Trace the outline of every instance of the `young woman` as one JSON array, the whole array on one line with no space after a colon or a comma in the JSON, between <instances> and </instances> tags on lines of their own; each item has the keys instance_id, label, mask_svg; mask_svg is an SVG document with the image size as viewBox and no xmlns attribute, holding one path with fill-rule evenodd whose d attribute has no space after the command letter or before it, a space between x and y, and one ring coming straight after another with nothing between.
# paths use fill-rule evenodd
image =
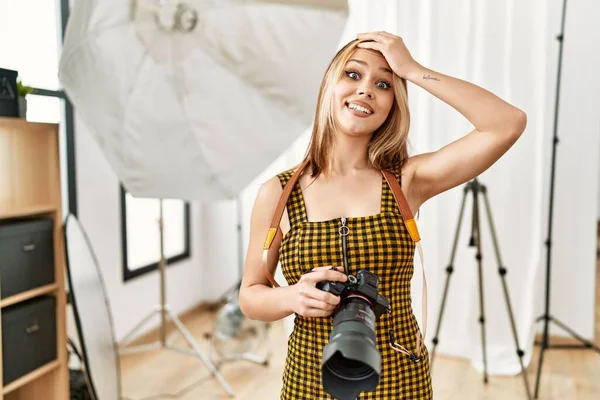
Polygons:
<instances>
[{"instance_id":1,"label":"young woman","mask_svg":"<svg viewBox=\"0 0 600 400\"><path fill-rule=\"evenodd\" d=\"M501 157L519 138L526 126L526 114L493 94L471 83L428 69L414 60L400 37L384 32L373 32L359 35L337 53L326 71L319 94L312 136L301 174L293 188L266 259L268 270L273 272L280 261L288 286L273 288L263 269L263 244L284 188L297 168L280 174L263 184L259 191L252 213L249 245L240 295L241 310L252 320L274 321L295 313L294 329L289 339L281 399L330 399L321 382L321 358L332 327L331 315L340 301L339 297L315 287L321 281L347 281L340 244L340 228L345 229L350 276L365 268L379 277L379 292L389 300L392 312L376 323L377 347L381 355L381 375L376 391L361 393L360 399L431 399L432 395L428 356L410 301L410 283L413 272L414 244L407 230L391 189L381 171L391 171L400 185L413 215L425 201L440 193L465 183L482 173ZM407 145L410 118L407 97L407 80L422 88L454 108L472 123L475 130L433 153L408 156ZM395 341L411 354L422 354L414 360L390 345L389 331L394 333Z\"/></svg>"}]
</instances>

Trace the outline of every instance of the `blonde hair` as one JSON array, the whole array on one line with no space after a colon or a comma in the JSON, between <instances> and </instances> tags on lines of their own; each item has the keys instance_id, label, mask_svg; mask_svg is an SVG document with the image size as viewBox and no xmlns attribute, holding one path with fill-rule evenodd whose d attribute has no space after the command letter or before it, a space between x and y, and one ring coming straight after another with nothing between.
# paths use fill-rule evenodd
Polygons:
<instances>
[{"instance_id":1,"label":"blonde hair","mask_svg":"<svg viewBox=\"0 0 600 400\"><path fill-rule=\"evenodd\" d=\"M333 116L333 95L334 87L344 74L345 66L361 41L357 39L350 42L337 52L326 70L321 85L318 97L313 128L308 148L303 163L307 161L312 168L312 177L316 179L321 173L330 171L330 156L333 145L333 134L335 127L335 122ZM374 132L368 146L368 164L377 169L391 169L400 168L408 158L408 137L410 122L410 116L408 106L407 84L405 79L393 74L393 82L394 100L388 116L381 126Z\"/></svg>"}]
</instances>

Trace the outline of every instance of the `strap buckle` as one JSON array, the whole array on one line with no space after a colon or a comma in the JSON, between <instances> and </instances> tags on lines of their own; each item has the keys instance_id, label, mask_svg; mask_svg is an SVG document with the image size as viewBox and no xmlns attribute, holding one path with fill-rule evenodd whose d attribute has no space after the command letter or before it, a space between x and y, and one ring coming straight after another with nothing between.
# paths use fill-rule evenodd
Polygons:
<instances>
[{"instance_id":1,"label":"strap buckle","mask_svg":"<svg viewBox=\"0 0 600 400\"><path fill-rule=\"evenodd\" d=\"M389 330L388 335L389 335L390 343L390 347L396 351L401 353L407 356L411 361L416 363L421 361L424 358L421 356L409 351L402 346L395 342L395 336L393 330Z\"/></svg>"}]
</instances>

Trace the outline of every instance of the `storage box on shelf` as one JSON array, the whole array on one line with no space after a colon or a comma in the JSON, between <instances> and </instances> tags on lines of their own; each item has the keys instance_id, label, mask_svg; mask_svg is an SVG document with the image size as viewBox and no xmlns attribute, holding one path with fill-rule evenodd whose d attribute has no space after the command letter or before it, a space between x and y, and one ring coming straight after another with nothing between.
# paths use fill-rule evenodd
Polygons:
<instances>
[{"instance_id":1,"label":"storage box on shelf","mask_svg":"<svg viewBox=\"0 0 600 400\"><path fill-rule=\"evenodd\" d=\"M31 123L18 118L0 118L0 319L0 335L1 339L0 356L0 400L32 400L36 399L61 400L69 398L66 341L66 307L64 246L62 227L59 149L58 128L56 124Z\"/></svg>"}]
</instances>

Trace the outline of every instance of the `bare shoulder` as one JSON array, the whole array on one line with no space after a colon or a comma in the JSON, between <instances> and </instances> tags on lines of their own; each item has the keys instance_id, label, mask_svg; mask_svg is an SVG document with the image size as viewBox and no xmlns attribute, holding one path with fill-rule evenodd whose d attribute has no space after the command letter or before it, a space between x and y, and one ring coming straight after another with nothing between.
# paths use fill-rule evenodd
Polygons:
<instances>
[{"instance_id":1,"label":"bare shoulder","mask_svg":"<svg viewBox=\"0 0 600 400\"><path fill-rule=\"evenodd\" d=\"M262 184L258 192L252 214L252 219L257 223L268 228L274 215L280 200L283 193L283 188L278 174ZM280 223L281 234L286 234L290 227L286 206Z\"/></svg>"},{"instance_id":2,"label":"bare shoulder","mask_svg":"<svg viewBox=\"0 0 600 400\"><path fill-rule=\"evenodd\" d=\"M297 165L276 175L271 178L262 184L260 189L258 193L257 202L259 198L262 202L264 202L268 204L274 202L276 206L279 199L283 192L283 188L281 183L280 176L287 174L294 174L301 165ZM302 174L301 180L305 174Z\"/></svg>"},{"instance_id":3,"label":"bare shoulder","mask_svg":"<svg viewBox=\"0 0 600 400\"><path fill-rule=\"evenodd\" d=\"M273 210L274 211L281 196L283 192L280 180L278 176L274 176L262 184L259 190L256 198L255 207L259 208L263 211Z\"/></svg>"}]
</instances>

